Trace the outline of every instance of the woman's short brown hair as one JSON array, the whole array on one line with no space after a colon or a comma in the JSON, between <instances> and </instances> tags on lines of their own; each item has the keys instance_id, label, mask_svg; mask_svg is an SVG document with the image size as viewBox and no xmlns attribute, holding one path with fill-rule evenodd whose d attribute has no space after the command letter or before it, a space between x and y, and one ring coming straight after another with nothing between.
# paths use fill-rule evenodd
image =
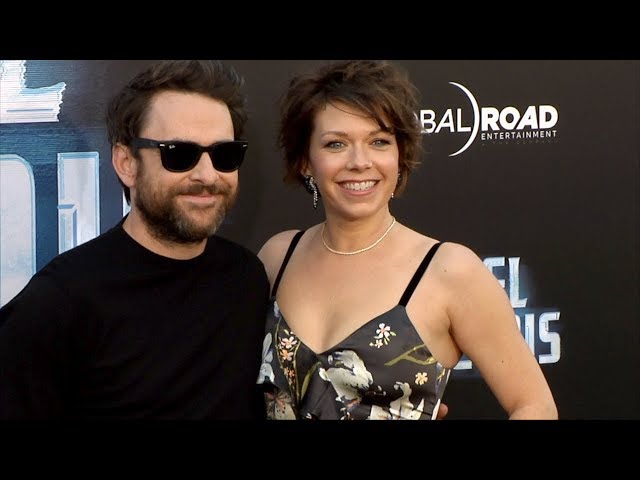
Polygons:
<instances>
[{"instance_id":1,"label":"woman's short brown hair","mask_svg":"<svg viewBox=\"0 0 640 480\"><path fill-rule=\"evenodd\" d=\"M388 129L395 135L399 150L399 167L400 179L395 193L400 193L405 188L408 176L418 163L422 152L422 136L417 114L419 106L419 93L404 71L387 61L361 60L350 60L330 63L310 73L297 74L290 82L289 87L281 100L278 142L283 152L286 170L284 181L290 183L305 183L301 173L307 165L310 140L316 113L330 103L340 102L364 112L376 121L381 128Z\"/></svg>"}]
</instances>

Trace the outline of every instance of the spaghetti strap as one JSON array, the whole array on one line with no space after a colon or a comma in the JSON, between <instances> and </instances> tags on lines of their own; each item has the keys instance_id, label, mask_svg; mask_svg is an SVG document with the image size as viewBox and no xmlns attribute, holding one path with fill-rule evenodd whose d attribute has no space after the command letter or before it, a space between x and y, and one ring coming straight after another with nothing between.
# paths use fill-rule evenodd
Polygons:
<instances>
[{"instance_id":1,"label":"spaghetti strap","mask_svg":"<svg viewBox=\"0 0 640 480\"><path fill-rule=\"evenodd\" d=\"M438 249L442 243L437 241L429 250L422 261L408 285L400 300L399 304L406 307L414 291L421 279L430 262Z\"/></svg>"},{"instance_id":2,"label":"spaghetti strap","mask_svg":"<svg viewBox=\"0 0 640 480\"><path fill-rule=\"evenodd\" d=\"M303 234L304 234L305 230L301 230L296 233L292 239L285 256L273 286L271 296L275 297L277 289L283 273L288 262L298 242Z\"/></svg>"}]
</instances>

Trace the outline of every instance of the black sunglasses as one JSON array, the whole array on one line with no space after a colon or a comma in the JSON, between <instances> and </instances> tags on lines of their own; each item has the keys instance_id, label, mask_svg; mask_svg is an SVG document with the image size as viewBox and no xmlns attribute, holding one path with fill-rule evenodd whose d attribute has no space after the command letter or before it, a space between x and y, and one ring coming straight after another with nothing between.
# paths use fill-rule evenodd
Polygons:
<instances>
[{"instance_id":1,"label":"black sunglasses","mask_svg":"<svg viewBox=\"0 0 640 480\"><path fill-rule=\"evenodd\" d=\"M159 141L143 138L134 138L131 142L132 148L158 148L160 152L162 165L167 170L173 172L187 172L196 166L204 152L208 153L214 167L217 171L228 173L237 170L242 164L248 145L248 141L226 141L218 142L206 147L201 146L195 143L182 141Z\"/></svg>"}]
</instances>

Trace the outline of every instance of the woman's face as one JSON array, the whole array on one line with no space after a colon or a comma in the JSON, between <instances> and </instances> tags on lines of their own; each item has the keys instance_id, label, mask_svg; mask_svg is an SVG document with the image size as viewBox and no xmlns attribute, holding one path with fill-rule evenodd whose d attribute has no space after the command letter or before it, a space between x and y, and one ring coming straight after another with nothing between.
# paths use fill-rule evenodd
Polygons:
<instances>
[{"instance_id":1,"label":"woman's face","mask_svg":"<svg viewBox=\"0 0 640 480\"><path fill-rule=\"evenodd\" d=\"M396 187L398 179L399 151L395 135L388 131L381 129L375 120L357 109L342 103L328 104L316 113L309 149L309 162L303 174L314 176L324 203L325 211L328 215L334 213L353 219L371 215L383 209L388 210L388 203Z\"/></svg>"}]
</instances>

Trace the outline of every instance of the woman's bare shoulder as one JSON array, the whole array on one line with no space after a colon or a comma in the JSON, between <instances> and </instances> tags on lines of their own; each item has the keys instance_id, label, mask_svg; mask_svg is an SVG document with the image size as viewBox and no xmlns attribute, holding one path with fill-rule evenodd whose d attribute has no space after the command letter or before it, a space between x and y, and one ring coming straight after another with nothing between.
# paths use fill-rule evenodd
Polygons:
<instances>
[{"instance_id":1,"label":"woman's bare shoulder","mask_svg":"<svg viewBox=\"0 0 640 480\"><path fill-rule=\"evenodd\" d=\"M440 242L440 245L432 260L431 270L446 278L453 279L461 279L473 274L476 269L484 266L481 260L473 250L465 245L459 243L447 241L442 241L429 237L425 237L429 248Z\"/></svg>"},{"instance_id":2,"label":"woman's bare shoulder","mask_svg":"<svg viewBox=\"0 0 640 480\"><path fill-rule=\"evenodd\" d=\"M277 271L282 263L287 250L289 247L293 238L300 230L285 230L274 235L265 242L258 253L258 256L263 263L270 277Z\"/></svg>"},{"instance_id":3,"label":"woman's bare shoulder","mask_svg":"<svg viewBox=\"0 0 640 480\"><path fill-rule=\"evenodd\" d=\"M278 233L269 238L262 246L258 254L258 255L264 263L266 257L267 258L276 255L281 251L287 249L294 236L299 230L286 230Z\"/></svg>"},{"instance_id":4,"label":"woman's bare shoulder","mask_svg":"<svg viewBox=\"0 0 640 480\"><path fill-rule=\"evenodd\" d=\"M453 268L465 268L478 262L479 258L472 249L462 244L439 239L419 232L408 227L405 227L405 232L404 243L406 250L415 252L416 254L421 251L430 251L436 244L440 244L436 253L433 258L432 264L449 265Z\"/></svg>"}]
</instances>

